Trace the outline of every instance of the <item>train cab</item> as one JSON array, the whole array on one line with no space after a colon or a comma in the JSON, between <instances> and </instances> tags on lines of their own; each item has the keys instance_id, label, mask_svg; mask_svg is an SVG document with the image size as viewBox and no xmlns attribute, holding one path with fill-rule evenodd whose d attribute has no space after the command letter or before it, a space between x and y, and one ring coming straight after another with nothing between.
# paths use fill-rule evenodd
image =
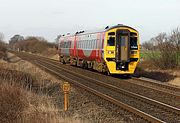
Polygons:
<instances>
[{"instance_id":1,"label":"train cab","mask_svg":"<svg viewBox=\"0 0 180 123\"><path fill-rule=\"evenodd\" d=\"M121 25L123 26L119 26L113 27L111 28L106 31L106 39L104 47L105 53L104 58L111 74L133 74L137 65L137 64L139 61L139 41L138 32L134 29L130 27L125 26Z\"/></svg>"}]
</instances>

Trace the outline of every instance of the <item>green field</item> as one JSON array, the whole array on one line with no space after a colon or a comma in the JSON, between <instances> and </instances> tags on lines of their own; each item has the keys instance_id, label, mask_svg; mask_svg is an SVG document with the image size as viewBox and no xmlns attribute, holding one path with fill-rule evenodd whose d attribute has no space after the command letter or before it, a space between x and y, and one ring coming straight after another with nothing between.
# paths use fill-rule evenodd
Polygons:
<instances>
[{"instance_id":1,"label":"green field","mask_svg":"<svg viewBox=\"0 0 180 123\"><path fill-rule=\"evenodd\" d=\"M152 57L151 53L153 52L148 51L150 52L142 52L144 51L140 52L140 58L146 60L150 60L148 59L152 58ZM159 58L161 56L160 52L155 52L154 54L154 58L155 56L158 60L158 56ZM180 53L178 53L177 56L179 64L180 64ZM167 57L169 57L168 55Z\"/></svg>"}]
</instances>

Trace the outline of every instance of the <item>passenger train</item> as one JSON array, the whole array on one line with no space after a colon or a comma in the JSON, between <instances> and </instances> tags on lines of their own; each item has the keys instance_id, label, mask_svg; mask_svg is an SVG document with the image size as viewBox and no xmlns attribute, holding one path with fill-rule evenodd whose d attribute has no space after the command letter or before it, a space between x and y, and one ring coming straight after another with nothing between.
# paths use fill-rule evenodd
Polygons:
<instances>
[{"instance_id":1,"label":"passenger train","mask_svg":"<svg viewBox=\"0 0 180 123\"><path fill-rule=\"evenodd\" d=\"M140 49L139 36L138 31L128 26L120 24L114 26L103 28L105 29L90 31L81 31L71 35L72 34L62 35L60 38L58 44L59 61L63 63L78 66L88 69L92 69L96 70L100 72L104 72L110 74L115 74L130 75L134 73L140 58Z\"/></svg>"}]
</instances>

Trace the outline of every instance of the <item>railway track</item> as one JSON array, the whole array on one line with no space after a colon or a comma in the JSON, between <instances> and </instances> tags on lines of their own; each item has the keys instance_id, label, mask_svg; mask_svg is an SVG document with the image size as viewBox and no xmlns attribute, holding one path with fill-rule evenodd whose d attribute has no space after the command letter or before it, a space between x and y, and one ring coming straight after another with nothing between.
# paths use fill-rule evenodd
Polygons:
<instances>
[{"instance_id":1,"label":"railway track","mask_svg":"<svg viewBox=\"0 0 180 123\"><path fill-rule=\"evenodd\" d=\"M164 92L168 93L173 96L174 95L179 98L180 98L180 87L174 86L169 84L163 83L157 82L159 81L155 81L144 79L140 79L135 77L131 77L133 78L126 80L122 80L121 78L121 81L126 81L124 82L130 83L136 85L140 85L140 86L156 90L160 92ZM60 64L59 61L52 59L51 59L41 56L41 58L48 60L48 61ZM102 74L95 72L93 72L93 75L97 74L98 76L101 75L102 75ZM86 71L88 74L92 71ZM32 54L30 55L35 55L33 56L37 57L37 55ZM110 78L114 78L114 79L116 78L112 77ZM116 79L116 81L118 80L120 79ZM81 67L80 69L82 69Z\"/></svg>"},{"instance_id":2,"label":"railway track","mask_svg":"<svg viewBox=\"0 0 180 123\"><path fill-rule=\"evenodd\" d=\"M175 94L180 95L180 88L172 85L168 84L161 83L157 81L144 78L142 79L137 78L133 77L132 79L136 81L133 82L137 82L137 81L141 84L152 87L157 87L155 88L160 87L157 89L163 89L165 91L169 91L167 92Z\"/></svg>"},{"instance_id":3,"label":"railway track","mask_svg":"<svg viewBox=\"0 0 180 123\"><path fill-rule=\"evenodd\" d=\"M76 85L81 87L92 93L105 99L117 105L122 107L131 112L151 122L180 122L180 117L179 119L180 113L180 109L178 108L164 103L147 97L139 94L128 91L119 87L119 86L104 82L96 78L96 79L90 76L84 75L82 73L78 73L77 71L73 72L72 70L67 69L67 66L63 67L58 63L56 63L56 61L45 58L30 55L24 54L16 54L19 56L23 58L24 59L29 60L39 66L66 80L71 82ZM169 94L171 94L175 96L174 92ZM115 79L114 82L117 78L113 78Z\"/></svg>"},{"instance_id":4,"label":"railway track","mask_svg":"<svg viewBox=\"0 0 180 123\"><path fill-rule=\"evenodd\" d=\"M84 70L81 68L74 67L65 65L61 65L60 63L55 60L48 59L46 58L41 58L43 59L49 61L47 62L52 62L53 64L57 64L57 68L60 65L65 68L68 69L72 69L73 71L77 71L77 72L82 74L83 75L89 76L93 78L95 78L100 81L103 81L107 83L111 84L120 88L123 88L134 93L136 93L153 99L167 104L175 107L180 108L180 96L179 92L174 91L171 89L162 88L158 86L152 86L149 84L145 84L146 81L139 81L132 79L124 80L109 76L107 76L100 74L96 72L93 72L88 70ZM38 56L33 56L36 57ZM168 84L167 86L169 86Z\"/></svg>"}]
</instances>

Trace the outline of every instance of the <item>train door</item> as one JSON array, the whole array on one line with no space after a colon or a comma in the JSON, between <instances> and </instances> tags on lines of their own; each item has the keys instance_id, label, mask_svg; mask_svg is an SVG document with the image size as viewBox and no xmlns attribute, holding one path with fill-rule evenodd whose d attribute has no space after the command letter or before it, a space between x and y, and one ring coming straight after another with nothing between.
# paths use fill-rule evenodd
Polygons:
<instances>
[{"instance_id":1,"label":"train door","mask_svg":"<svg viewBox=\"0 0 180 123\"><path fill-rule=\"evenodd\" d=\"M127 30L117 30L116 37L116 61L119 62L128 62L129 60L129 38L130 32Z\"/></svg>"}]
</instances>

